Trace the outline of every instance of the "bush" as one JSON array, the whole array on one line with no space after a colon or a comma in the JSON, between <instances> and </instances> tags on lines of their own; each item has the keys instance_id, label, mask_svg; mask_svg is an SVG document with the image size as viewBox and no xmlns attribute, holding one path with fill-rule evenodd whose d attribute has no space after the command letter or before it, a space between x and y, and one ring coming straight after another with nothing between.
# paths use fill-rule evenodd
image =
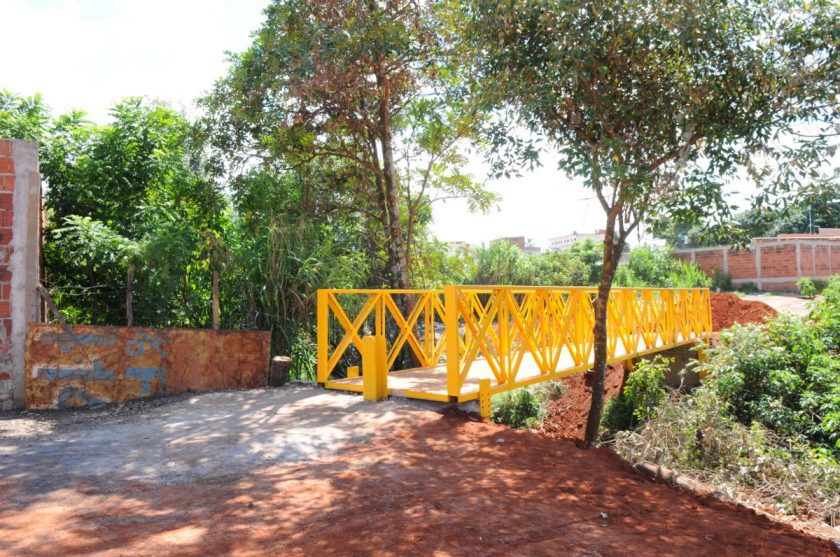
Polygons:
<instances>
[{"instance_id":1,"label":"bush","mask_svg":"<svg viewBox=\"0 0 840 557\"><path fill-rule=\"evenodd\" d=\"M672 360L657 356L652 360L640 360L628 377L624 388L620 394L607 403L602 421L602 425L608 433L612 434L637 427L653 418L662 404L667 399L668 392L665 382L665 378Z\"/></svg>"},{"instance_id":2,"label":"bush","mask_svg":"<svg viewBox=\"0 0 840 557\"><path fill-rule=\"evenodd\" d=\"M840 325L840 312L834 313L823 308L825 315L810 323L789 314L783 314L764 327L755 324L737 325L721 333L719 344L708 351L708 360L700 366L701 371L708 373L707 386L716 392L736 420L747 426L757 422L781 435L797 438L840 455L840 363L826 340L833 342L840 330L821 322L828 315L833 315L832 325Z\"/></svg>"},{"instance_id":3,"label":"bush","mask_svg":"<svg viewBox=\"0 0 840 557\"><path fill-rule=\"evenodd\" d=\"M801 278L796 282L796 286L801 296L803 296L812 299L816 296L817 292L816 287L814 283L811 279L807 278Z\"/></svg>"},{"instance_id":4,"label":"bush","mask_svg":"<svg viewBox=\"0 0 840 557\"><path fill-rule=\"evenodd\" d=\"M734 290L731 275L718 269L714 269L711 281L711 289L716 292L730 292Z\"/></svg>"},{"instance_id":5,"label":"bush","mask_svg":"<svg viewBox=\"0 0 840 557\"><path fill-rule=\"evenodd\" d=\"M541 425L546 415L548 406L550 402L560 397L566 390L565 384L560 381L550 381L531 387L526 387L502 393L494 396L492 400L493 412L492 421L517 429L535 429Z\"/></svg>"},{"instance_id":6,"label":"bush","mask_svg":"<svg viewBox=\"0 0 840 557\"><path fill-rule=\"evenodd\" d=\"M753 282L746 282L739 284L737 290L744 294L754 294L759 292L758 286Z\"/></svg>"},{"instance_id":7,"label":"bush","mask_svg":"<svg viewBox=\"0 0 840 557\"><path fill-rule=\"evenodd\" d=\"M746 426L731 417L727 411L727 404L714 388L702 387L689 395L672 394L669 403L662 406L657 415L640 430L620 432L613 441L617 452L632 462L650 461L669 468L686 472L730 491L746 488L766 506L773 506L778 512L793 514L805 509L828 520L840 505L840 465L823 451L812 449L802 442L779 437L758 423Z\"/></svg>"},{"instance_id":8,"label":"bush","mask_svg":"<svg viewBox=\"0 0 840 557\"><path fill-rule=\"evenodd\" d=\"M616 286L635 287L659 287L682 288L707 287L711 285L711 279L697 266L672 257L669 249L662 248L641 247L630 252L627 263L618 266L615 277Z\"/></svg>"},{"instance_id":9,"label":"bush","mask_svg":"<svg viewBox=\"0 0 840 557\"><path fill-rule=\"evenodd\" d=\"M492 421L516 429L532 429L539 426L544 416L544 408L537 395L526 387L494 395L492 402L493 411Z\"/></svg>"},{"instance_id":10,"label":"bush","mask_svg":"<svg viewBox=\"0 0 840 557\"><path fill-rule=\"evenodd\" d=\"M825 289L828 286L828 282L825 280L817 279L813 279L813 283L815 287L816 291L816 294L821 294Z\"/></svg>"}]
</instances>

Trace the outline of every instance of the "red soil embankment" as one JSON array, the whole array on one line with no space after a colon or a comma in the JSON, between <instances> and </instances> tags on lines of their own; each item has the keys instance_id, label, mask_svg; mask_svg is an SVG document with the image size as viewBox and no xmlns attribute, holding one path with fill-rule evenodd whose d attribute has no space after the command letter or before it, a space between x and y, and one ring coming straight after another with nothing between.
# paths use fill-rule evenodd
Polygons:
<instances>
[{"instance_id":1,"label":"red soil embankment","mask_svg":"<svg viewBox=\"0 0 840 557\"><path fill-rule=\"evenodd\" d=\"M583 440L591 399L591 389L586 380L586 374L579 373L563 379L566 389L562 395L550 404L542 429L549 437ZM624 372L622 363L608 366L605 381L605 401L618 395L622 387Z\"/></svg>"},{"instance_id":2,"label":"red soil embankment","mask_svg":"<svg viewBox=\"0 0 840 557\"><path fill-rule=\"evenodd\" d=\"M735 323L745 324L750 323L763 323L766 317L775 317L779 313L774 309L761 301L747 301L731 293L712 293L711 298L713 330L718 331L731 327Z\"/></svg>"}]
</instances>

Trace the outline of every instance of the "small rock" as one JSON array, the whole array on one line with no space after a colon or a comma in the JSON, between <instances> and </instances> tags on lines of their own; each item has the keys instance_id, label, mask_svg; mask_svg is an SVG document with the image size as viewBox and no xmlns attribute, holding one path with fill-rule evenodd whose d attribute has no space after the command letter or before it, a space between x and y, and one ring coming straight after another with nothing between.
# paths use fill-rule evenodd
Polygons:
<instances>
[{"instance_id":1,"label":"small rock","mask_svg":"<svg viewBox=\"0 0 840 557\"><path fill-rule=\"evenodd\" d=\"M505 439L501 438L497 438L496 441L496 443L505 443Z\"/></svg>"},{"instance_id":2,"label":"small rock","mask_svg":"<svg viewBox=\"0 0 840 557\"><path fill-rule=\"evenodd\" d=\"M605 519L609 518L609 517L608 513L604 512L600 512L600 514L601 518Z\"/></svg>"}]
</instances>

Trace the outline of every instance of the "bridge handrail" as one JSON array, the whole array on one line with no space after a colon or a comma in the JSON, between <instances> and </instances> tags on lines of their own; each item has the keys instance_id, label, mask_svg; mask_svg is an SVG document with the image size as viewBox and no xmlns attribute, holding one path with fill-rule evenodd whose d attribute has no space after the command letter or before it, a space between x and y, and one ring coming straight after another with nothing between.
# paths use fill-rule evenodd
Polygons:
<instances>
[{"instance_id":1,"label":"bridge handrail","mask_svg":"<svg viewBox=\"0 0 840 557\"><path fill-rule=\"evenodd\" d=\"M493 372L497 384L515 384L524 356L530 355L544 374L553 373L563 353L569 354L576 365L584 365L591 360L593 347L594 301L598 290L593 287L451 286L434 290L329 289L318 291L318 382L325 384L352 345L361 351L361 337L370 335L387 337L385 360L387 371L393 370L400 353L406 345L421 368L446 364L448 395L458 396L474 362L482 358ZM620 346L625 353L683 342L712 332L709 289L651 288L618 288L612 288L608 309L608 358L617 357ZM330 342L330 325L338 323L335 343ZM354 314L344 307L351 302L361 307Z\"/></svg>"}]
</instances>

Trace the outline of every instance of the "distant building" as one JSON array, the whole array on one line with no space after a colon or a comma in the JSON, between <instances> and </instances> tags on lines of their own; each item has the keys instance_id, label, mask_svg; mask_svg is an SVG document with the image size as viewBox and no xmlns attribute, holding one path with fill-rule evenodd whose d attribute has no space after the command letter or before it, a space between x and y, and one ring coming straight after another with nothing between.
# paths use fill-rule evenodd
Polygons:
<instances>
[{"instance_id":1,"label":"distant building","mask_svg":"<svg viewBox=\"0 0 840 557\"><path fill-rule=\"evenodd\" d=\"M570 234L556 237L549 239L549 251L562 251L571 247L575 242L582 241L591 240L595 242L604 242L605 230L599 229L592 233L582 233L574 232Z\"/></svg>"},{"instance_id":2,"label":"distant building","mask_svg":"<svg viewBox=\"0 0 840 557\"><path fill-rule=\"evenodd\" d=\"M494 241L504 241L518 248L525 253L536 254L541 253L541 249L537 246L534 245L523 236L517 236L515 237L506 237L498 238Z\"/></svg>"}]
</instances>

